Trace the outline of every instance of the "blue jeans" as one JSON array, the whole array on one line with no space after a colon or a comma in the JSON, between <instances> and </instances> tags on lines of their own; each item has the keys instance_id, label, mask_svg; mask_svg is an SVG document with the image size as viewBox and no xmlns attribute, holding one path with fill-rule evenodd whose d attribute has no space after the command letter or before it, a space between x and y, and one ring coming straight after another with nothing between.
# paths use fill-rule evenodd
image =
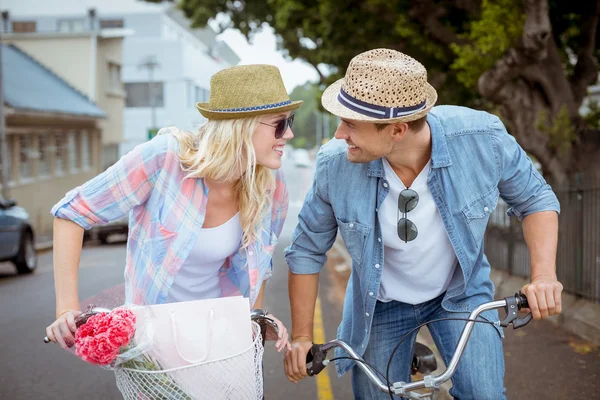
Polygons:
<instances>
[{"instance_id":1,"label":"blue jeans","mask_svg":"<svg viewBox=\"0 0 600 400\"><path fill-rule=\"evenodd\" d=\"M476 323L456 371L452 378L453 387L449 393L455 398L485 400L505 399L504 376L504 360L502 340L496 328L492 325ZM369 342L363 358L374 365L384 374L392 351L402 337L410 330L423 323L434 319L452 317L461 317L468 318L468 313L452 313L444 310L441 305L443 295L435 299L418 305L412 305L394 301L387 303L377 301ZM441 321L427 325L446 366L452 357L466 321ZM390 382L410 382L410 368L416 336L416 332L402 343L395 355L390 368ZM379 391L358 367L354 366L352 370L352 380L355 399L373 400L377 399L388 400L390 395Z\"/></svg>"}]
</instances>

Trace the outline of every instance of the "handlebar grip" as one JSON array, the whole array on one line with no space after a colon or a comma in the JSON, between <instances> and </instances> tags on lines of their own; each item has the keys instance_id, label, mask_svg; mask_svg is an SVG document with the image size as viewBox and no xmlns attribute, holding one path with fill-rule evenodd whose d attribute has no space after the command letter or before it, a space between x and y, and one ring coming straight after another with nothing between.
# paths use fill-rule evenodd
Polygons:
<instances>
[{"instance_id":1,"label":"handlebar grip","mask_svg":"<svg viewBox=\"0 0 600 400\"><path fill-rule=\"evenodd\" d=\"M529 308L527 297L520 291L517 293L518 303L518 307L519 309L524 308Z\"/></svg>"},{"instance_id":2,"label":"handlebar grip","mask_svg":"<svg viewBox=\"0 0 600 400\"><path fill-rule=\"evenodd\" d=\"M326 359L327 354L322 349L322 344L313 344L306 357L307 371L308 376L313 376L318 374L327 366L323 363ZM313 364L309 367L308 364L312 364Z\"/></svg>"}]
</instances>

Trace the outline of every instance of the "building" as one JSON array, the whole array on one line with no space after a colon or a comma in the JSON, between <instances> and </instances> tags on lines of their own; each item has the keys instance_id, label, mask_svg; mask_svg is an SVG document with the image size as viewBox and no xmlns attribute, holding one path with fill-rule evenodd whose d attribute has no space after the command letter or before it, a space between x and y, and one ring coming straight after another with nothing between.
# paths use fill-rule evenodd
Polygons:
<instances>
[{"instance_id":1,"label":"building","mask_svg":"<svg viewBox=\"0 0 600 400\"><path fill-rule=\"evenodd\" d=\"M3 43L12 43L46 66L106 112L106 118L101 121L102 138L101 165L105 169L119 159L119 148L124 139L123 122L126 95L121 79L123 38L133 31L117 27L110 21L99 19L94 10L82 10L77 13L62 16L44 15L32 16L30 11L36 11L40 8L32 5L27 11L28 3L35 3L27 0L12 1L4 1L4 10Z\"/></svg>"},{"instance_id":2,"label":"building","mask_svg":"<svg viewBox=\"0 0 600 400\"><path fill-rule=\"evenodd\" d=\"M10 12L10 28L13 33L28 31L44 35L61 33L81 37L89 34L89 10L93 8L97 21L98 35L104 42L107 38L101 33L109 29L124 36L121 61L110 64L115 57L106 57L104 66L97 67L111 70L110 76L117 80L120 72L126 95L126 101L122 125L123 137L119 155L123 155L137 145L147 140L160 127L174 125L184 129L194 129L204 120L195 107L195 102L208 100L210 78L215 72L238 63L239 59L226 43L216 40L217 33L211 28L192 29L188 21L172 3L167 2L158 4L135 0L5 0L1 7ZM77 49L55 57L72 66L89 64L89 53L83 44L73 44L68 49ZM120 132L116 126L119 122L115 120L102 131L107 135L105 144L108 160L114 160L114 144L120 141L112 138ZM81 76L73 85L84 92L90 93L89 80ZM112 121L112 108L108 106L98 97L91 96L108 115L108 120ZM30 53L36 55L41 49L36 49ZM48 62L52 69L55 64ZM95 93L100 95L101 88Z\"/></svg>"},{"instance_id":3,"label":"building","mask_svg":"<svg viewBox=\"0 0 600 400\"><path fill-rule=\"evenodd\" d=\"M127 14L122 17L124 26L135 30L135 35L127 38L124 44L124 56L123 79L127 95L127 101L125 113L125 140L121 148L122 155L137 145L147 140L157 128L173 125L186 130L194 130L205 120L195 107L196 102L208 101L209 97L210 77L221 69L235 65L240 61L237 55L224 43L216 40L217 33L210 27L202 29L191 29L189 22L180 11L169 4L161 9L148 8L148 10Z\"/></svg>"},{"instance_id":4,"label":"building","mask_svg":"<svg viewBox=\"0 0 600 400\"><path fill-rule=\"evenodd\" d=\"M37 234L43 235L52 231L53 217L50 213L51 207L70 190L95 176L101 169L99 154L102 125L107 116L98 106L90 101L86 96L28 54L13 45L2 45L3 90L5 105L9 174L9 187L11 198L28 211Z\"/></svg>"}]
</instances>

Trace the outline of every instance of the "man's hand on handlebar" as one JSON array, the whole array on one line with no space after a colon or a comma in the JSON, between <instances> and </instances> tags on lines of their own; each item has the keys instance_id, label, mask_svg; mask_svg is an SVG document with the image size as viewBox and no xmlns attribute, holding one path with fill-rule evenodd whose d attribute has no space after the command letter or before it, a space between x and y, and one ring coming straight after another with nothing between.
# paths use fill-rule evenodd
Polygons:
<instances>
[{"instance_id":1,"label":"man's hand on handlebar","mask_svg":"<svg viewBox=\"0 0 600 400\"><path fill-rule=\"evenodd\" d=\"M312 341L307 337L301 337L296 340L292 341L291 350L287 350L284 359L284 367L286 375L289 381L293 383L296 383L307 376L306 361L307 355L313 345Z\"/></svg>"},{"instance_id":2,"label":"man's hand on handlebar","mask_svg":"<svg viewBox=\"0 0 600 400\"><path fill-rule=\"evenodd\" d=\"M531 283L524 286L521 291L527 298L532 315L537 320L560 314L562 310L561 294L563 287L561 283L554 277L545 277L541 276L532 278Z\"/></svg>"}]
</instances>

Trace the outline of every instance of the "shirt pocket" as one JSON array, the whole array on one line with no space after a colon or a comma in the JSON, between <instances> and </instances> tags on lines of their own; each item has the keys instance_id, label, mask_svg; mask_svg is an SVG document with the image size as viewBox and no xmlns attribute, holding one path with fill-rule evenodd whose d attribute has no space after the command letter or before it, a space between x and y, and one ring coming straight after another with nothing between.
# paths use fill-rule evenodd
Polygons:
<instances>
[{"instance_id":1,"label":"shirt pocket","mask_svg":"<svg viewBox=\"0 0 600 400\"><path fill-rule=\"evenodd\" d=\"M362 265L364 253L368 236L371 228L366 225L356 222L344 222L336 218L339 229L349 254L357 265Z\"/></svg>"},{"instance_id":2,"label":"shirt pocket","mask_svg":"<svg viewBox=\"0 0 600 400\"><path fill-rule=\"evenodd\" d=\"M271 233L270 242L267 244L261 245L261 251L259 255L260 268L264 275L263 278L265 280L269 279L273 275L272 261L275 249L277 245L278 241L278 237L273 233Z\"/></svg>"},{"instance_id":3,"label":"shirt pocket","mask_svg":"<svg viewBox=\"0 0 600 400\"><path fill-rule=\"evenodd\" d=\"M495 187L469 202L462 210L464 216L469 229L476 245L478 245L482 241L489 219L489 217L497 205L499 196L499 191L497 187Z\"/></svg>"},{"instance_id":4,"label":"shirt pocket","mask_svg":"<svg viewBox=\"0 0 600 400\"><path fill-rule=\"evenodd\" d=\"M178 233L170 230L165 227L159 220L155 220L150 222L149 231L153 254L157 256L161 259L166 255L167 249L171 248L178 236Z\"/></svg>"}]
</instances>

